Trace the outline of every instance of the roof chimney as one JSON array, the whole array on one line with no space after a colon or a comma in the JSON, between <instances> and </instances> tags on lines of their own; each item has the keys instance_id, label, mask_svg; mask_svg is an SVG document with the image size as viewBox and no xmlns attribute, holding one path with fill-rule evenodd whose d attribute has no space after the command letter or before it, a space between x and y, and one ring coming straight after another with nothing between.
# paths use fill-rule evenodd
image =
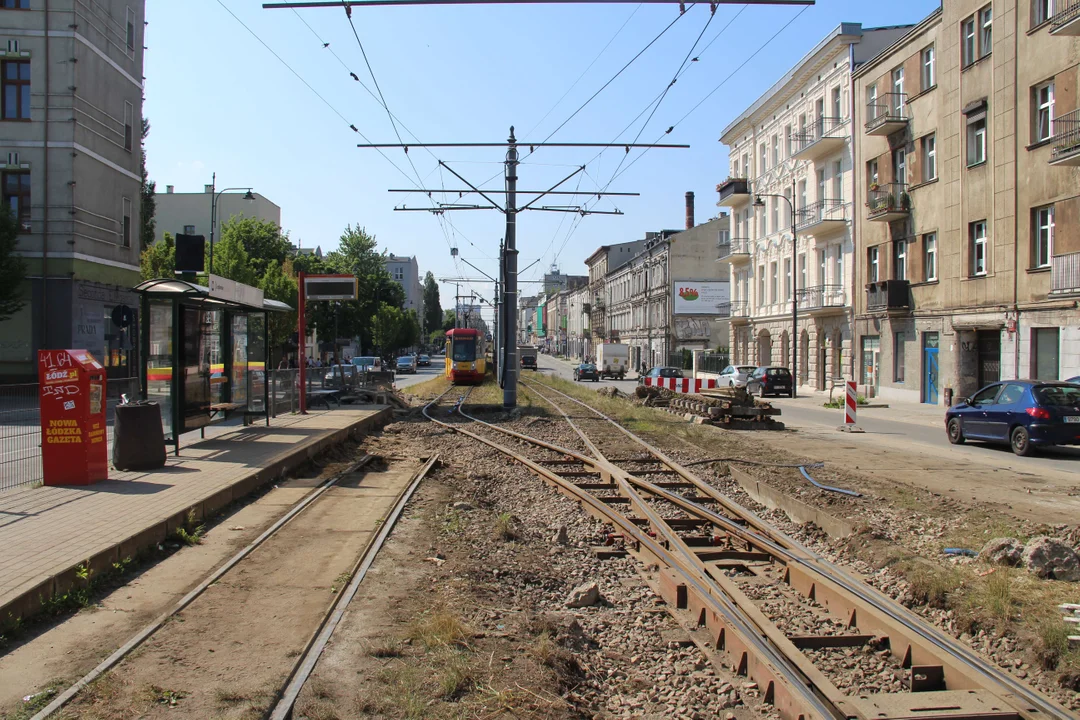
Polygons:
<instances>
[{"instance_id":1,"label":"roof chimney","mask_svg":"<svg viewBox=\"0 0 1080 720\"><path fill-rule=\"evenodd\" d=\"M174 185L167 185L166 188L166 193L169 194L173 194L174 192Z\"/></svg>"},{"instance_id":2,"label":"roof chimney","mask_svg":"<svg viewBox=\"0 0 1080 720\"><path fill-rule=\"evenodd\" d=\"M685 193L686 217L686 230L692 229L695 225L694 217L695 215L694 206L694 194L691 190Z\"/></svg>"},{"instance_id":3,"label":"roof chimney","mask_svg":"<svg viewBox=\"0 0 1080 720\"><path fill-rule=\"evenodd\" d=\"M205 184L204 187L204 192L207 193L212 193L214 190L214 185L210 184Z\"/></svg>"}]
</instances>

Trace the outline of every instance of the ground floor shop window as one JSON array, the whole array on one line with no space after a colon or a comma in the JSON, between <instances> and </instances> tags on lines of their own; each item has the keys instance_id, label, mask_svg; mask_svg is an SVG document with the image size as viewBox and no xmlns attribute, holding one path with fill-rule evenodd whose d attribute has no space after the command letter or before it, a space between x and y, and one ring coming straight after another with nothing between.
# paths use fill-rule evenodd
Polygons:
<instances>
[{"instance_id":1,"label":"ground floor shop window","mask_svg":"<svg viewBox=\"0 0 1080 720\"><path fill-rule=\"evenodd\" d=\"M1031 341L1032 373L1034 379L1050 381L1059 379L1059 328L1032 328Z\"/></svg>"},{"instance_id":2,"label":"ground floor shop window","mask_svg":"<svg viewBox=\"0 0 1080 720\"><path fill-rule=\"evenodd\" d=\"M893 357L894 363L894 382L901 384L905 382L906 342L906 336L904 332L896 332L895 335Z\"/></svg>"},{"instance_id":3,"label":"ground floor shop window","mask_svg":"<svg viewBox=\"0 0 1080 720\"><path fill-rule=\"evenodd\" d=\"M861 365L860 384L871 386L877 387L877 379L880 350L880 340L879 336L863 336L862 341Z\"/></svg>"}]
</instances>

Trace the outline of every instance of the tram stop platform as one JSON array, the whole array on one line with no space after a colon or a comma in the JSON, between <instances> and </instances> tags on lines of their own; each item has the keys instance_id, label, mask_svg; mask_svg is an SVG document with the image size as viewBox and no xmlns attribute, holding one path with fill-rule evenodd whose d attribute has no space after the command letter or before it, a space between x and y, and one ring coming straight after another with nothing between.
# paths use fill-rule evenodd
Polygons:
<instances>
[{"instance_id":1,"label":"tram stop platform","mask_svg":"<svg viewBox=\"0 0 1080 720\"><path fill-rule=\"evenodd\" d=\"M107 572L116 563L163 542L187 521L189 510L199 519L212 516L216 511L299 466L326 449L389 423L393 410L382 405L351 405L329 411L276 417L269 426L239 427L181 448L178 457L170 456L165 467L151 472L110 472L110 480L87 486L45 486L0 493L0 631L39 611L43 601L76 585L79 567L87 562L93 573Z\"/></svg>"}]
</instances>

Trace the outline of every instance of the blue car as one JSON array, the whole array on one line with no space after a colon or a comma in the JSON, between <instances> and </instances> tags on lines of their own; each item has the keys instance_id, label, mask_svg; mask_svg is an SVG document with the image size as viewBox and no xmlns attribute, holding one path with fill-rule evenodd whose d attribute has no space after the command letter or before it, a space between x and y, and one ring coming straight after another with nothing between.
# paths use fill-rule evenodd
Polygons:
<instances>
[{"instance_id":1,"label":"blue car","mask_svg":"<svg viewBox=\"0 0 1080 720\"><path fill-rule=\"evenodd\" d=\"M945 419L948 439L953 444L960 444L968 440L979 440L1008 444L1016 455L1029 456L1038 446L1059 445L1080 445L1080 385L1066 383L1015 380L995 383L983 388L969 398L948 409Z\"/></svg>"}]
</instances>

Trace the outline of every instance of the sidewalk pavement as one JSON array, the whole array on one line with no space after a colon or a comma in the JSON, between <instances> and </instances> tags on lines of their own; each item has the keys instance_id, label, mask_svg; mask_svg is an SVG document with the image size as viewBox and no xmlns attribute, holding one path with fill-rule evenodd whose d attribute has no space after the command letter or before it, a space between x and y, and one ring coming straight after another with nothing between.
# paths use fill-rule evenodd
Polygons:
<instances>
[{"instance_id":1,"label":"sidewalk pavement","mask_svg":"<svg viewBox=\"0 0 1080 720\"><path fill-rule=\"evenodd\" d=\"M109 571L113 564L160 543L185 523L190 510L198 521L298 466L325 449L355 434L389 422L392 412L387 406L353 405L331 411L277 418L272 425L243 427L182 448L179 457L170 456L164 469L148 472L110 472L110 480L83 487L38 487L0 493L0 610L0 628L38 611L43 601L76 585L78 567L85 562L96 575Z\"/></svg>"},{"instance_id":2,"label":"sidewalk pavement","mask_svg":"<svg viewBox=\"0 0 1080 720\"><path fill-rule=\"evenodd\" d=\"M869 400L869 405L857 407L857 417L867 417L932 427L944 427L945 407L919 403L888 401L874 398ZM829 401L829 391L824 391L799 389L797 399L781 398L772 401L780 407L789 406L818 410L824 413L836 413L838 424L843 424L843 409L824 408L823 404ZM837 388L832 394L833 400L845 398L843 388Z\"/></svg>"}]
</instances>

